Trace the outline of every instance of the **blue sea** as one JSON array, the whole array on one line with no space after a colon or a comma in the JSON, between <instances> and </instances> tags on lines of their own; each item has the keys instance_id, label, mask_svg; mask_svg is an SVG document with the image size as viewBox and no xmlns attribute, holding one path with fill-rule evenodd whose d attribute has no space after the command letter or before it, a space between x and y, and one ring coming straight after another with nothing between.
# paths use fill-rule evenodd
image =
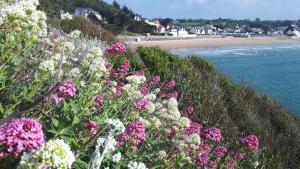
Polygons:
<instances>
[{"instance_id":1,"label":"blue sea","mask_svg":"<svg viewBox=\"0 0 300 169\"><path fill-rule=\"evenodd\" d=\"M300 45L287 45L265 46L239 47L208 49L178 49L171 52L184 56L193 55L198 55L214 64L220 71L230 77L234 81L238 83L245 82L256 88L258 92L266 94L282 103L290 111L300 115Z\"/></svg>"}]
</instances>

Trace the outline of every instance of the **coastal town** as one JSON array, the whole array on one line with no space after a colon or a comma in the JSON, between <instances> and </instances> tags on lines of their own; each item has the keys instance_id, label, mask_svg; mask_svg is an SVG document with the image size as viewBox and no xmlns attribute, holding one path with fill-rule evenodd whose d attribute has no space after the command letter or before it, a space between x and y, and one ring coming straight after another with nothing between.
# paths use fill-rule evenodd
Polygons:
<instances>
[{"instance_id":1,"label":"coastal town","mask_svg":"<svg viewBox=\"0 0 300 169\"><path fill-rule=\"evenodd\" d=\"M135 14L133 18L134 21L146 23L154 28L150 35L152 35L168 37L193 38L204 36L216 36L227 37L225 36L248 38L248 37L271 36L281 36L296 37L300 37L300 29L297 25L291 24L286 26L282 26L265 30L261 28L257 27L250 27L247 25L241 25L237 24L234 28L225 26L222 28L216 25L211 24L207 24L200 26L190 26L192 25L183 26L174 21L170 19L171 21L165 25L161 23L161 19L153 19L143 18L141 15ZM73 16L78 16L87 18L91 15L94 15L98 20L103 22L107 24L106 18L102 17L100 13L91 8L87 8L77 7L75 10L73 15L69 13L62 10L60 12L60 19L72 19ZM143 32L144 34L150 36L149 32Z\"/></svg>"}]
</instances>

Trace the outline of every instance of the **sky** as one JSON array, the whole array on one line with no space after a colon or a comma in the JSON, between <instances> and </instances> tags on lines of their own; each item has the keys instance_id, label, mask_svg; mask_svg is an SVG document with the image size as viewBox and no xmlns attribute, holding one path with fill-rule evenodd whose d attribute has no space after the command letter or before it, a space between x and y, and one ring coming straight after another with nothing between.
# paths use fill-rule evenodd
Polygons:
<instances>
[{"instance_id":1,"label":"sky","mask_svg":"<svg viewBox=\"0 0 300 169\"><path fill-rule=\"evenodd\" d=\"M300 19L300 0L117 0L118 4L125 5L129 8L147 18L165 18L169 17L175 19L214 19L221 18L244 19L251 19L260 18L263 20L283 20L285 19L296 20ZM114 0L103 0L110 3Z\"/></svg>"}]
</instances>

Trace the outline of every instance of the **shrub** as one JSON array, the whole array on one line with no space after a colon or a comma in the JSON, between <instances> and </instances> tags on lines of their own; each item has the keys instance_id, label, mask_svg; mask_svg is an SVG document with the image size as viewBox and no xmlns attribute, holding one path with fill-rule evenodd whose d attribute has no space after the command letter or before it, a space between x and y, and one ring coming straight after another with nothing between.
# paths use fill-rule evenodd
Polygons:
<instances>
[{"instance_id":1,"label":"shrub","mask_svg":"<svg viewBox=\"0 0 300 169\"><path fill-rule=\"evenodd\" d=\"M184 105L191 105L196 109L189 116L193 121L207 125L213 125L222 129L222 136L226 138L237 138L241 134L245 135L254 133L259 136L263 154L260 158L263 159L262 164L268 168L294 168L299 166L298 156L300 147L298 146L300 137L299 132L300 120L288 112L279 104L271 100L266 96L257 95L255 91L250 87L233 83L226 77L218 72L211 64L197 56L193 56L185 58L180 57L164 51L156 47L145 48L144 46L137 49L139 56L133 55L129 56L137 67L147 70L148 74L159 74L163 81L171 79L175 79L177 84L176 89L180 91L180 103L179 107L184 107Z\"/></svg>"},{"instance_id":2,"label":"shrub","mask_svg":"<svg viewBox=\"0 0 300 169\"><path fill-rule=\"evenodd\" d=\"M96 24L82 17L75 17L71 20L62 20L60 24L61 29L67 33L69 33L75 30L78 30L82 32L82 34L88 37L94 38L98 38L99 39L110 43L115 41L115 35L111 32L104 29L99 25Z\"/></svg>"}]
</instances>

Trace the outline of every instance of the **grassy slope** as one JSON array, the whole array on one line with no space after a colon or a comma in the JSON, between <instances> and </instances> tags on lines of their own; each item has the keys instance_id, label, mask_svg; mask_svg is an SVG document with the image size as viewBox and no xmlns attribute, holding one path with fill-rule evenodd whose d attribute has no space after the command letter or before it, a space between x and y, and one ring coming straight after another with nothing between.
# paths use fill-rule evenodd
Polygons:
<instances>
[{"instance_id":1,"label":"grassy slope","mask_svg":"<svg viewBox=\"0 0 300 169\"><path fill-rule=\"evenodd\" d=\"M264 161L266 168L289 168L293 169L300 166L300 144L300 120L287 112L280 104L271 100L266 96L259 96L252 88L245 86L232 83L223 75L219 74L217 70L209 63L195 56L184 59L164 51L158 48L138 48L138 54L133 54L130 58L133 65L138 69L142 68L148 70L148 74L157 74L161 76L163 80L173 79L177 81L177 87L180 92L181 104L191 104L195 106L196 111L191 118L195 121L203 123L209 126L215 125L222 128L224 139L237 140L241 135L252 134L257 134L261 140L261 147L265 147L263 155Z\"/></svg>"}]
</instances>

